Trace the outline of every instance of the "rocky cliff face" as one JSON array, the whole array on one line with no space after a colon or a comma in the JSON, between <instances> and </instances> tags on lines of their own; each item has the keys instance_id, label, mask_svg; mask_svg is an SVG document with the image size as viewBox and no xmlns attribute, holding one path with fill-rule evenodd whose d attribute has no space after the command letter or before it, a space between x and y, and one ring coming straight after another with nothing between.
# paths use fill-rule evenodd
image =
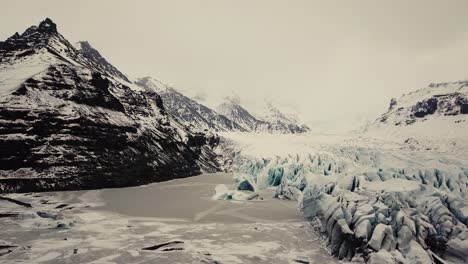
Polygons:
<instances>
[{"instance_id":1,"label":"rocky cliff face","mask_svg":"<svg viewBox=\"0 0 468 264\"><path fill-rule=\"evenodd\" d=\"M21 35L17 33L4 42L0 42L0 147L0 192L14 192L79 189L135 185L187 176L200 172L202 168L212 170L217 168L210 148L218 143L216 136L192 132L183 125L174 123L165 111L161 98L156 92L141 89L127 82L127 78L87 44L79 51L57 31L57 27L50 19L46 19L37 26L30 27Z\"/></svg>"}]
</instances>

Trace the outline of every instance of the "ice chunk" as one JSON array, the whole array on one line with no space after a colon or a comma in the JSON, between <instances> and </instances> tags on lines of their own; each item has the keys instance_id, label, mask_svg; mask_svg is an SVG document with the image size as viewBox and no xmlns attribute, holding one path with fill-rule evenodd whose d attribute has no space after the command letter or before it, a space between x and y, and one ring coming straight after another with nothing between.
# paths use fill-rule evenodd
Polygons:
<instances>
[{"instance_id":1,"label":"ice chunk","mask_svg":"<svg viewBox=\"0 0 468 264\"><path fill-rule=\"evenodd\" d=\"M218 184L215 188L215 193L212 197L213 200L222 200L226 199L226 198L228 194L229 190L225 184Z\"/></svg>"},{"instance_id":2,"label":"ice chunk","mask_svg":"<svg viewBox=\"0 0 468 264\"><path fill-rule=\"evenodd\" d=\"M250 175L242 174L236 176L236 180L235 189L239 190L250 191L256 191L255 183L253 179Z\"/></svg>"},{"instance_id":3,"label":"ice chunk","mask_svg":"<svg viewBox=\"0 0 468 264\"><path fill-rule=\"evenodd\" d=\"M396 242L393 236L393 232L391 227L387 225L382 224L378 224L375 228L372 236L369 242L369 246L373 249L377 251L381 250L379 249L384 249L388 251L393 250L395 247Z\"/></svg>"},{"instance_id":4,"label":"ice chunk","mask_svg":"<svg viewBox=\"0 0 468 264\"><path fill-rule=\"evenodd\" d=\"M363 221L361 221L354 229L354 233L355 231L356 238L363 240L365 242L367 242L369 238L372 231L372 226L369 220L367 219Z\"/></svg>"},{"instance_id":5,"label":"ice chunk","mask_svg":"<svg viewBox=\"0 0 468 264\"><path fill-rule=\"evenodd\" d=\"M241 201L250 200L255 198L258 197L258 193L254 192L246 192L228 189L226 185L222 184L220 184L215 187L215 193L212 197L213 200L234 200Z\"/></svg>"}]
</instances>

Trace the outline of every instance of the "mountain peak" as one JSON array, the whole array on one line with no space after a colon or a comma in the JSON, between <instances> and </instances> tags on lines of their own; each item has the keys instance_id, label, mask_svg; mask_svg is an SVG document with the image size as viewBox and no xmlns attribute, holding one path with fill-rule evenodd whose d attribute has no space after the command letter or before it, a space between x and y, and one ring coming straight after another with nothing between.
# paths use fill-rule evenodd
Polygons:
<instances>
[{"instance_id":1,"label":"mountain peak","mask_svg":"<svg viewBox=\"0 0 468 264\"><path fill-rule=\"evenodd\" d=\"M19 56L19 57L28 55L33 54L38 50L48 45L51 38L55 38L59 41L63 41L65 39L57 32L57 26L51 19L47 18L38 25L39 26L34 25L25 30L22 34L18 34L17 32L5 41L0 41L0 61L4 61Z\"/></svg>"},{"instance_id":2,"label":"mountain peak","mask_svg":"<svg viewBox=\"0 0 468 264\"><path fill-rule=\"evenodd\" d=\"M38 29L40 32L51 33L57 33L57 25L49 18L47 18L39 24Z\"/></svg>"},{"instance_id":3,"label":"mountain peak","mask_svg":"<svg viewBox=\"0 0 468 264\"><path fill-rule=\"evenodd\" d=\"M77 49L91 49L95 50L88 41L79 41L75 44L77 44L76 47L77 45Z\"/></svg>"}]
</instances>

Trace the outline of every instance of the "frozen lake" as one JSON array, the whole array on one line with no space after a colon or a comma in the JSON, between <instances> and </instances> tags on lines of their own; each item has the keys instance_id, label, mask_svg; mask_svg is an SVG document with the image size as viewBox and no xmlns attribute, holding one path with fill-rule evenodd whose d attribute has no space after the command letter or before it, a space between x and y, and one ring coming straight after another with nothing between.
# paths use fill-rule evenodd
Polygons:
<instances>
[{"instance_id":1,"label":"frozen lake","mask_svg":"<svg viewBox=\"0 0 468 264\"><path fill-rule=\"evenodd\" d=\"M55 219L40 217L33 217L25 219L1 218L1 222L4 227L0 232L0 237L17 246L13 251L0 257L0 263L68 263L320 263L324 261L331 263L339 263L323 248L323 241L319 239L297 210L295 202L272 199L272 190L266 190L260 193L262 199L240 202L211 200L216 184L233 184L232 174L219 173L203 175L143 186L117 189L29 194L13 194L13 198L32 204L32 208L20 208L10 205L9 211L16 210L25 215L40 211L52 211L62 216ZM71 228L55 228L59 222L72 222Z\"/></svg>"},{"instance_id":2,"label":"frozen lake","mask_svg":"<svg viewBox=\"0 0 468 264\"><path fill-rule=\"evenodd\" d=\"M153 217L169 221L173 219L204 223L247 223L256 222L260 223L273 222L302 222L302 217L297 209L295 201L286 201L272 198L274 189L266 190L259 193L263 200L254 200L242 202L233 202L222 200L213 200L214 188L218 184L232 185L234 181L231 174L225 173L218 173L214 174L208 174L187 178L152 184L144 186L118 189L106 189L99 192L104 204L97 210L105 210L125 215L137 217Z\"/></svg>"}]
</instances>

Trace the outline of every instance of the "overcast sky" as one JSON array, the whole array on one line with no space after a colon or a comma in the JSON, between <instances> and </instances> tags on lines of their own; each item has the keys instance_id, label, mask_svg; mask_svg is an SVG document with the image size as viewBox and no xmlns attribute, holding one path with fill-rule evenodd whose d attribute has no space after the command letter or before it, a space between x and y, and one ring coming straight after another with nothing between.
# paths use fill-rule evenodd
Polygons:
<instances>
[{"instance_id":1,"label":"overcast sky","mask_svg":"<svg viewBox=\"0 0 468 264\"><path fill-rule=\"evenodd\" d=\"M211 96L238 95L245 105L255 108L255 104L262 104L265 98L296 109L301 113L304 120L353 120L359 117L375 117L385 111L391 98L427 86L430 82L453 81L468 78L468 1L355 1L296 1L250 0L224 1L220 0L114 1L23 1L3 1L0 19L0 39L5 39L17 31L21 33L28 27L48 17L57 23L60 32L71 41L87 40L118 68L132 77L153 76L192 95L206 95L210 101Z\"/></svg>"}]
</instances>

